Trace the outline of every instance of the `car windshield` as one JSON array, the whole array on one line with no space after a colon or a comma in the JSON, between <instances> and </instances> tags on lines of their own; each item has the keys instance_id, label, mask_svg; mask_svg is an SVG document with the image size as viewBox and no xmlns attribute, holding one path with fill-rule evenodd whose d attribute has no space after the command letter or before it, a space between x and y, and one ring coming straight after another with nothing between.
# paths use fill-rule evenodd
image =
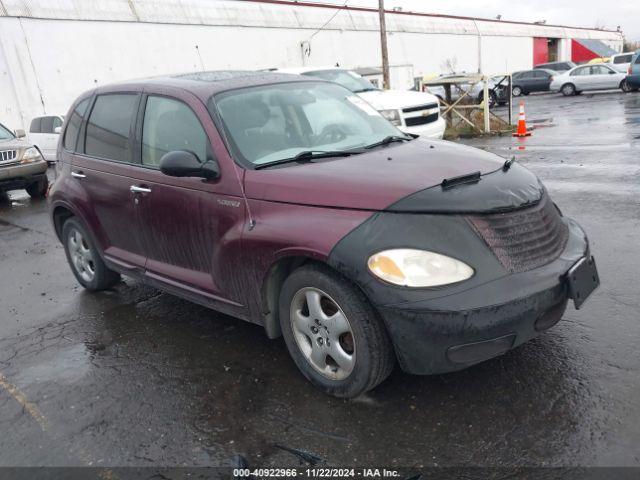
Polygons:
<instances>
[{"instance_id":1,"label":"car windshield","mask_svg":"<svg viewBox=\"0 0 640 480\"><path fill-rule=\"evenodd\" d=\"M15 137L11 131L10 131L5 127L1 124L0 125L0 140L7 140L14 139Z\"/></svg>"},{"instance_id":2,"label":"car windshield","mask_svg":"<svg viewBox=\"0 0 640 480\"><path fill-rule=\"evenodd\" d=\"M388 137L403 136L403 134L387 121L372 107L350 91L338 85L324 82L305 81L246 88L221 93L214 96L208 104L213 116L216 110L222 120L230 145L240 160L255 167L294 158L304 152L355 152L364 147L380 142Z\"/></svg>"},{"instance_id":3,"label":"car windshield","mask_svg":"<svg viewBox=\"0 0 640 480\"><path fill-rule=\"evenodd\" d=\"M371 82L354 72L346 70L330 69L332 70L326 70L306 72L302 75L316 77L339 84L355 93L377 90L377 89Z\"/></svg>"}]
</instances>

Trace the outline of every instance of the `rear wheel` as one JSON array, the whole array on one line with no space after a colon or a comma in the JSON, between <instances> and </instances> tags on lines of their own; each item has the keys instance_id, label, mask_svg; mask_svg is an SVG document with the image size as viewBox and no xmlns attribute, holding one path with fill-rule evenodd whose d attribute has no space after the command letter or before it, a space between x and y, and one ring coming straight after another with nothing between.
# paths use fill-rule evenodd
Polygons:
<instances>
[{"instance_id":1,"label":"rear wheel","mask_svg":"<svg viewBox=\"0 0 640 480\"><path fill-rule=\"evenodd\" d=\"M492 91L490 91L489 94L489 107L492 108L497 105L498 101L496 94ZM480 93L478 97L478 103L482 103L483 101L483 93Z\"/></svg>"},{"instance_id":2,"label":"rear wheel","mask_svg":"<svg viewBox=\"0 0 640 480\"><path fill-rule=\"evenodd\" d=\"M628 93L634 91L633 87L628 83L626 79L621 82L620 87L621 88L623 92Z\"/></svg>"},{"instance_id":3,"label":"rear wheel","mask_svg":"<svg viewBox=\"0 0 640 480\"><path fill-rule=\"evenodd\" d=\"M68 262L76 278L81 285L88 290L95 291L107 289L115 285L120 279L120 275L107 267L104 263L99 253L85 229L76 218L70 218L64 223L62 231L62 238Z\"/></svg>"},{"instance_id":4,"label":"rear wheel","mask_svg":"<svg viewBox=\"0 0 640 480\"><path fill-rule=\"evenodd\" d=\"M383 323L364 295L354 286L327 267L316 265L307 265L296 270L285 280L280 294L279 315L284 338L292 358L305 377L326 393L339 397L352 398L372 389L384 380L392 371L395 361L392 346Z\"/></svg>"},{"instance_id":5,"label":"rear wheel","mask_svg":"<svg viewBox=\"0 0 640 480\"><path fill-rule=\"evenodd\" d=\"M48 179L45 177L44 179L37 181L27 185L25 189L29 195L33 198L42 198L46 195L48 188Z\"/></svg>"},{"instance_id":6,"label":"rear wheel","mask_svg":"<svg viewBox=\"0 0 640 480\"><path fill-rule=\"evenodd\" d=\"M561 91L564 96L571 96L576 94L576 90L574 85L570 83L567 83L561 87Z\"/></svg>"}]
</instances>

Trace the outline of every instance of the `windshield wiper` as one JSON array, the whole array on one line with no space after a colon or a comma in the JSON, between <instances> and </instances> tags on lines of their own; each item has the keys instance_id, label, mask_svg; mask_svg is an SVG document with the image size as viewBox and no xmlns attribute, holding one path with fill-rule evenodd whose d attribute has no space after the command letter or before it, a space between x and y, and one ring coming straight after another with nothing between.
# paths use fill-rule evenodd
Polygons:
<instances>
[{"instance_id":1,"label":"windshield wiper","mask_svg":"<svg viewBox=\"0 0 640 480\"><path fill-rule=\"evenodd\" d=\"M263 164L256 165L253 169L261 169L289 163L307 163L311 162L315 159L337 157L345 157L363 152L360 150L349 150L327 151L321 151L307 150L299 153L293 157L279 160Z\"/></svg>"},{"instance_id":2,"label":"windshield wiper","mask_svg":"<svg viewBox=\"0 0 640 480\"><path fill-rule=\"evenodd\" d=\"M354 93L359 93L372 91L376 91L380 90L374 87L370 87L372 88L364 88L359 90L355 90Z\"/></svg>"},{"instance_id":3,"label":"windshield wiper","mask_svg":"<svg viewBox=\"0 0 640 480\"><path fill-rule=\"evenodd\" d=\"M388 145L391 143L395 142L408 141L413 140L413 137L405 136L392 135L386 137L380 141L363 147L363 148L368 149L376 148L376 147Z\"/></svg>"}]
</instances>

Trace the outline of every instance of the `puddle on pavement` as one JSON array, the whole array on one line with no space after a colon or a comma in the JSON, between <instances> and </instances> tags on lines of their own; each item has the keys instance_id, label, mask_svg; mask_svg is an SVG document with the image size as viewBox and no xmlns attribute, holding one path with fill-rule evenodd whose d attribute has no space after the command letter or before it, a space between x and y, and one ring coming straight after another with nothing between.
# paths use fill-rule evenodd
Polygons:
<instances>
[{"instance_id":1,"label":"puddle on pavement","mask_svg":"<svg viewBox=\"0 0 640 480\"><path fill-rule=\"evenodd\" d=\"M24 387L28 385L44 382L69 383L73 383L79 381L88 373L91 367L90 356L84 343L79 343L55 351L53 355L41 359L40 363L23 369L16 377L16 383Z\"/></svg>"}]
</instances>

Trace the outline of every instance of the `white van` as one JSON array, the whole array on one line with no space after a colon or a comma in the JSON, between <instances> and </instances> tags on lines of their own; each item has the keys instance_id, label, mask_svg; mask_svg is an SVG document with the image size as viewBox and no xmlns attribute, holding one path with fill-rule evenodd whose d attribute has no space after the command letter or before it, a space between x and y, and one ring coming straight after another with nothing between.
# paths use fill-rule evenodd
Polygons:
<instances>
[{"instance_id":1,"label":"white van","mask_svg":"<svg viewBox=\"0 0 640 480\"><path fill-rule=\"evenodd\" d=\"M609 62L613 68L622 73L627 73L630 65L631 64L631 60L634 54L633 52L627 52L618 54L611 56Z\"/></svg>"},{"instance_id":2,"label":"white van","mask_svg":"<svg viewBox=\"0 0 640 480\"><path fill-rule=\"evenodd\" d=\"M337 83L350 90L368 103L393 124L398 127L401 131L434 139L442 139L447 124L440 114L440 106L437 97L429 93L399 90L382 90L376 87L369 81L353 71L336 67L303 67L301 68L291 68L277 69L278 72L304 75L316 77Z\"/></svg>"}]
</instances>

